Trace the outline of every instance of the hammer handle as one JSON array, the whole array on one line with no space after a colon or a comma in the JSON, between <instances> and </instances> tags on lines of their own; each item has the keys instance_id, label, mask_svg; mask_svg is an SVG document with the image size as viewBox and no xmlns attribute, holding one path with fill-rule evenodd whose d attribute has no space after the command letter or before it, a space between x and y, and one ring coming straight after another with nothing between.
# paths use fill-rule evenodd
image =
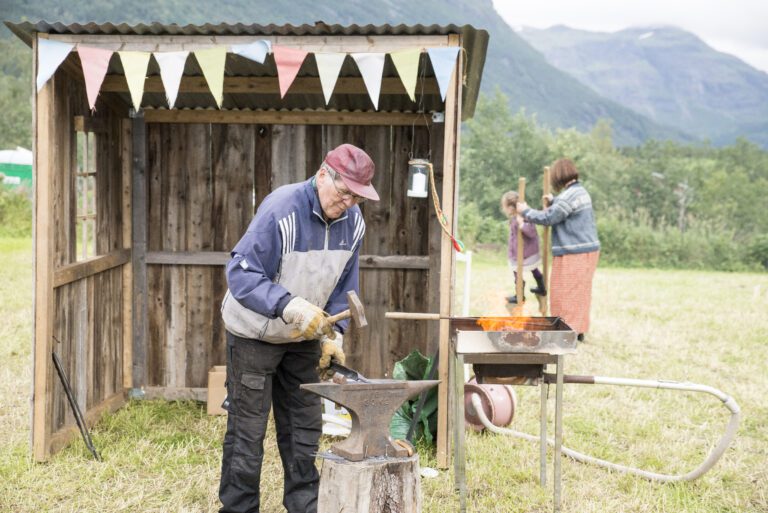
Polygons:
<instances>
[{"instance_id":1,"label":"hammer handle","mask_svg":"<svg viewBox=\"0 0 768 513\"><path fill-rule=\"evenodd\" d=\"M385 318L394 319L422 320L439 320L442 318L440 314L436 313L427 313L405 312L385 312Z\"/></svg>"},{"instance_id":2,"label":"hammer handle","mask_svg":"<svg viewBox=\"0 0 768 513\"><path fill-rule=\"evenodd\" d=\"M329 323L333 323L337 322L341 320L347 319L351 317L351 311L352 310L348 309L329 317L328 316L327 320Z\"/></svg>"}]
</instances>

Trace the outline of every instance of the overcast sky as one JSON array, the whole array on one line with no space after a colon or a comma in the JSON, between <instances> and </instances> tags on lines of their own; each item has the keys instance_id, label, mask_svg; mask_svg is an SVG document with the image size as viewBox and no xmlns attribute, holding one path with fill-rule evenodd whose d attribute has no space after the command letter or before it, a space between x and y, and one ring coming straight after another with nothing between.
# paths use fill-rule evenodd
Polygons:
<instances>
[{"instance_id":1,"label":"overcast sky","mask_svg":"<svg viewBox=\"0 0 768 513\"><path fill-rule=\"evenodd\" d=\"M574 28L596 31L609 32L640 25L673 25L695 34L713 48L736 56L755 67L768 73L768 0L492 0L497 12L513 27L524 26L543 28L561 24Z\"/></svg>"}]
</instances>

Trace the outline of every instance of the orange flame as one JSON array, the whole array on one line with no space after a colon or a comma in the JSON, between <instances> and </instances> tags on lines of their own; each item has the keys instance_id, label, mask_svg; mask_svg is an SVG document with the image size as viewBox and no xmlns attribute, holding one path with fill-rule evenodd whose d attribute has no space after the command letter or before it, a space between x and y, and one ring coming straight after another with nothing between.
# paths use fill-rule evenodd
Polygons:
<instances>
[{"instance_id":1,"label":"orange flame","mask_svg":"<svg viewBox=\"0 0 768 513\"><path fill-rule=\"evenodd\" d=\"M551 323L546 318L516 317L482 317L477 319L476 323L485 331L535 331L544 330L551 327Z\"/></svg>"},{"instance_id":2,"label":"orange flame","mask_svg":"<svg viewBox=\"0 0 768 513\"><path fill-rule=\"evenodd\" d=\"M485 331L517 331L525 329L525 321L521 319L505 317L482 317L475 322Z\"/></svg>"}]
</instances>

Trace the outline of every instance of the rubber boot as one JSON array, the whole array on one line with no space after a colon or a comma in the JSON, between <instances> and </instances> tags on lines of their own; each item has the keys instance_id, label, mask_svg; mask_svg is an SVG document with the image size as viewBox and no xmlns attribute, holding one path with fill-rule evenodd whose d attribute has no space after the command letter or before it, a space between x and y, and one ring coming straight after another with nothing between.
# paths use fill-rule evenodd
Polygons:
<instances>
[{"instance_id":1,"label":"rubber boot","mask_svg":"<svg viewBox=\"0 0 768 513\"><path fill-rule=\"evenodd\" d=\"M534 276L536 280L536 287L531 288L530 291L535 294L541 296L546 296L547 292L543 276L538 277Z\"/></svg>"}]
</instances>

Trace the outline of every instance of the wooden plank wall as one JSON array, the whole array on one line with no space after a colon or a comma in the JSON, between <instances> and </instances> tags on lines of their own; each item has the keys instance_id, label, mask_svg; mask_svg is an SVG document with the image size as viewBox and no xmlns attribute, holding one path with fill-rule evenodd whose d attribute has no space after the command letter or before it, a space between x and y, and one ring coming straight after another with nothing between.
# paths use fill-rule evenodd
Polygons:
<instances>
[{"instance_id":1,"label":"wooden plank wall","mask_svg":"<svg viewBox=\"0 0 768 513\"><path fill-rule=\"evenodd\" d=\"M263 197L269 181L256 173L267 173L269 165L263 166L264 148L256 125L147 124L148 150L148 251L230 251L247 227L254 213L254 184L258 181L260 188L256 195ZM222 266L188 265L149 265L147 273L149 342L147 357L147 385L174 388L206 387L208 368L225 362L225 341L219 306L227 287ZM257 168L257 154L261 166Z\"/></svg>"},{"instance_id":2,"label":"wooden plank wall","mask_svg":"<svg viewBox=\"0 0 768 513\"><path fill-rule=\"evenodd\" d=\"M434 217L430 201L406 197L409 154L414 131L411 127L376 126L230 125L148 123L148 252L229 252L245 231L258 204L268 192L281 185L306 179L314 174L328 150L346 141L368 150L378 167L374 183L383 201L363 204L367 230L362 255L429 255L430 219ZM171 389L205 387L208 367L225 362L225 335L218 308L227 286L221 266L154 264L148 266L148 386ZM388 375L394 363L416 348L428 354L438 341L427 340L427 322L385 321L383 313L390 310L427 311L429 294L430 272L422 269L362 269L361 292L370 325L367 331L347 337L345 344L350 364L373 377ZM414 155L427 156L430 135L433 146L438 139L423 126L415 129Z\"/></svg>"},{"instance_id":3,"label":"wooden plank wall","mask_svg":"<svg viewBox=\"0 0 768 513\"><path fill-rule=\"evenodd\" d=\"M79 277L53 288L52 333L56 340L51 346L61 360L77 401L86 419L92 423L105 407L113 408L123 401L123 304L124 285L120 266L93 273L72 273ZM53 257L54 273L63 267L84 269L88 264L76 264L76 208L75 175L77 167L77 138L74 129L74 115L90 115L83 85L59 71L53 83L52 129L47 142L55 146L57 155L53 167L53 200L48 213L53 224ZM121 154L122 136L120 116L99 102L95 116L105 120L106 132L96 134L96 221L97 231L96 256L123 249L122 234L122 195ZM46 373L46 394L36 391L36 397L45 397L48 402L46 416L47 430L46 452L54 452L77 432L72 412L62 385L48 355L48 368L35 370ZM44 459L45 455L36 451L35 459Z\"/></svg>"},{"instance_id":4,"label":"wooden plank wall","mask_svg":"<svg viewBox=\"0 0 768 513\"><path fill-rule=\"evenodd\" d=\"M376 163L377 170L373 183L382 200L378 202L365 202L362 207L366 223L366 233L361 254L385 256L398 255L419 256L428 254L428 218L432 214L431 205L426 199L407 197L408 162L412 147L413 132L417 135L413 145L413 156L426 157L428 152L427 128L406 126L386 127L333 126L327 128L326 148L330 149L347 141L365 149ZM388 311L427 312L428 284L429 271L417 269L364 269L360 274L361 297L369 324L367 329L345 338L345 347L349 365L372 377L390 377L395 362L416 349L428 354L427 322L388 320L383 315Z\"/></svg>"}]
</instances>

